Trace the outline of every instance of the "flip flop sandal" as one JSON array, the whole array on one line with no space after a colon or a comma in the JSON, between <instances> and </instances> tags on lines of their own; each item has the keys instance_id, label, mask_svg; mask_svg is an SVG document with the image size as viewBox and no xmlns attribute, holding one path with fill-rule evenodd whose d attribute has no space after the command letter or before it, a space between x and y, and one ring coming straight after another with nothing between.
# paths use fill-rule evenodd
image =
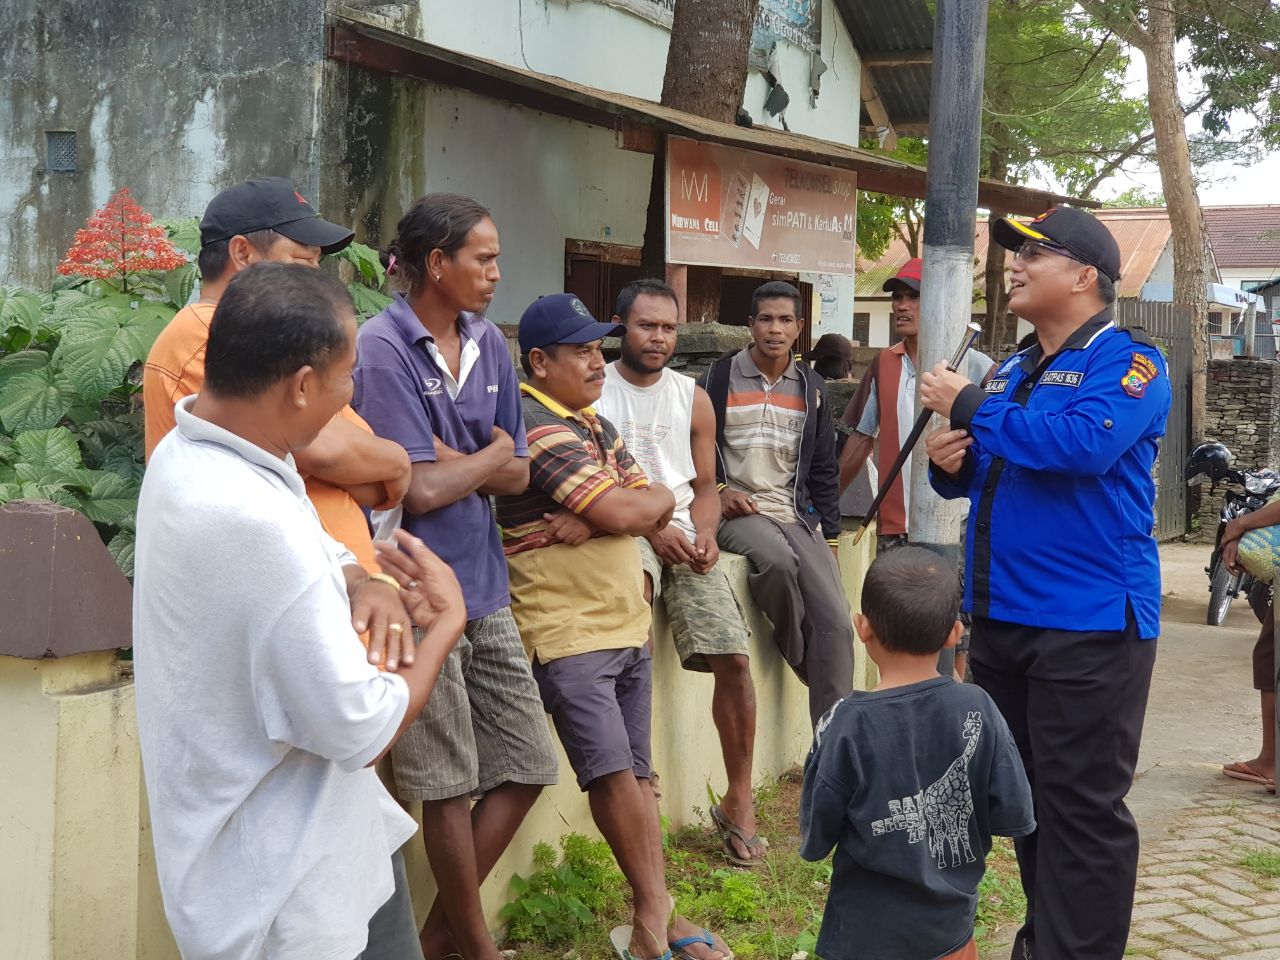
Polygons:
<instances>
[{"instance_id":1,"label":"flip flop sandal","mask_svg":"<svg viewBox=\"0 0 1280 960\"><path fill-rule=\"evenodd\" d=\"M700 935L693 935L669 942L669 946L676 960L698 960L684 949L696 944L705 945L712 949L716 949L714 941L710 931L704 928ZM733 954L729 953L724 960L734 960Z\"/></svg>"},{"instance_id":2,"label":"flip flop sandal","mask_svg":"<svg viewBox=\"0 0 1280 960\"><path fill-rule=\"evenodd\" d=\"M620 960L647 960L647 958L636 957L629 949L633 928L630 924L611 929L610 940ZM671 948L667 949L661 956L652 960L674 960Z\"/></svg>"},{"instance_id":3,"label":"flip flop sandal","mask_svg":"<svg viewBox=\"0 0 1280 960\"><path fill-rule=\"evenodd\" d=\"M1271 780L1260 774L1246 762L1240 761L1222 766L1223 774L1230 778L1242 781L1266 785Z\"/></svg>"},{"instance_id":4,"label":"flip flop sandal","mask_svg":"<svg viewBox=\"0 0 1280 960\"><path fill-rule=\"evenodd\" d=\"M768 841L757 833L750 837L738 826L729 820L719 805L713 805L710 809L710 815L722 841L722 850L727 860L734 866L753 868L762 862L764 853L768 848ZM751 858L744 858L739 855L733 844L733 839L738 839L751 854L759 851L759 855Z\"/></svg>"}]
</instances>

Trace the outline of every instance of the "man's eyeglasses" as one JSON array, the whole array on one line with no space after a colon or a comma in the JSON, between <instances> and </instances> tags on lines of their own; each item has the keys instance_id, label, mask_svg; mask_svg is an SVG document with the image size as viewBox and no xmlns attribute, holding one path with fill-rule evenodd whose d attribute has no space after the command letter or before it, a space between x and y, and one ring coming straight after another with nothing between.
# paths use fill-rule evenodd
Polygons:
<instances>
[{"instance_id":1,"label":"man's eyeglasses","mask_svg":"<svg viewBox=\"0 0 1280 960\"><path fill-rule=\"evenodd\" d=\"M1046 255L1055 254L1069 259L1079 263L1086 263L1082 259L1064 247L1049 242L1028 240L1023 242L1019 248L1014 252L1014 259L1030 263Z\"/></svg>"}]
</instances>

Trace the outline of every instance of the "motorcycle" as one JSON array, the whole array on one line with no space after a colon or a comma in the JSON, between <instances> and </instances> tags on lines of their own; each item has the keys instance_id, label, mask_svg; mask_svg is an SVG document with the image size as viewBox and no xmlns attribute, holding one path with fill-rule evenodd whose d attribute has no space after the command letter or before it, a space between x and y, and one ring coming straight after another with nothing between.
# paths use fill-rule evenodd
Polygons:
<instances>
[{"instance_id":1,"label":"motorcycle","mask_svg":"<svg viewBox=\"0 0 1280 960\"><path fill-rule=\"evenodd\" d=\"M1196 486L1209 479L1211 492L1215 492L1219 481L1227 485L1209 565L1204 568L1210 582L1209 587L1210 596L1206 618L1207 625L1217 626L1223 623L1235 598L1244 592L1258 620L1264 619L1271 602L1271 584L1257 581L1248 573L1232 573L1222 561L1221 550L1223 533L1229 521L1260 509L1280 490L1280 474L1268 469L1238 470L1232 467L1232 454L1222 443L1205 443L1195 448L1188 458L1184 471L1187 486Z\"/></svg>"}]
</instances>

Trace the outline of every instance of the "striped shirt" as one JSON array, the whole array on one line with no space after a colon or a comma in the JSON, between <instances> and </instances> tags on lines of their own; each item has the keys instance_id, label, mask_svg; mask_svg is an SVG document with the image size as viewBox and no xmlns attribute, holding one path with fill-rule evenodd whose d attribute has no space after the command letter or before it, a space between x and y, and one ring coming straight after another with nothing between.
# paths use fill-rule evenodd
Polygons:
<instances>
[{"instance_id":1,"label":"striped shirt","mask_svg":"<svg viewBox=\"0 0 1280 960\"><path fill-rule=\"evenodd\" d=\"M565 508L579 515L617 488L645 489L650 483L630 454L613 425L589 408L575 412L528 385L520 386L530 457L530 483L524 494L497 498L497 514L508 564L513 613L527 652L541 663L590 652L643 646L647 638L652 613L644 598L643 570L639 551L632 536L602 533L576 547L561 543L545 544L545 516Z\"/></svg>"},{"instance_id":2,"label":"striped shirt","mask_svg":"<svg viewBox=\"0 0 1280 960\"><path fill-rule=\"evenodd\" d=\"M589 407L576 413L527 384L520 385L530 459L530 483L523 495L499 497L497 503L504 551L508 557L543 545L541 537L547 526L544 515L565 508L581 516L605 494L616 487L646 489L650 483L625 446L615 427Z\"/></svg>"},{"instance_id":3,"label":"striped shirt","mask_svg":"<svg viewBox=\"0 0 1280 960\"><path fill-rule=\"evenodd\" d=\"M723 457L725 474L730 488L753 496L761 514L783 522L793 523L799 520L795 506L794 489L801 441L806 415L804 383L793 361L778 380L770 383L752 359L749 348L744 348L732 361L725 412Z\"/></svg>"}]
</instances>

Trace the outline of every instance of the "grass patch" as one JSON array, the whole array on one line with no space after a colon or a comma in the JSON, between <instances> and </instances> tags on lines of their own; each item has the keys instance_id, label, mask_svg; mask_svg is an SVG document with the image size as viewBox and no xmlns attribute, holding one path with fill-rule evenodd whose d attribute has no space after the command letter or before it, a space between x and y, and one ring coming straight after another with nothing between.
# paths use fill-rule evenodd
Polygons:
<instances>
[{"instance_id":1,"label":"grass patch","mask_svg":"<svg viewBox=\"0 0 1280 960\"><path fill-rule=\"evenodd\" d=\"M831 860L814 864L798 856L801 776L797 769L757 790L758 830L771 842L764 866L744 871L726 865L716 833L708 823L688 825L671 833L664 824L668 885L682 914L722 935L739 960L788 960L799 950L818 960L814 951L831 877ZM627 888L606 845L572 834L562 838L560 856L549 846L539 845L535 874L512 882L518 898L502 912L509 931L504 947L515 947L520 960L599 960L615 956L607 936L612 927L630 922ZM980 947L997 941L1021 921L1025 907L1011 842L997 838L980 891L977 936Z\"/></svg>"},{"instance_id":2,"label":"grass patch","mask_svg":"<svg viewBox=\"0 0 1280 960\"><path fill-rule=\"evenodd\" d=\"M1244 853L1237 862L1239 866L1244 867L1260 877L1273 878L1280 878L1280 854L1263 848L1256 848Z\"/></svg>"},{"instance_id":3,"label":"grass patch","mask_svg":"<svg viewBox=\"0 0 1280 960\"><path fill-rule=\"evenodd\" d=\"M1002 837L996 837L986 863L987 868L979 887L979 903L975 926L975 938L980 950L1005 941L1009 929L1020 926L1025 916L1026 898L1022 888L1012 841Z\"/></svg>"}]
</instances>

